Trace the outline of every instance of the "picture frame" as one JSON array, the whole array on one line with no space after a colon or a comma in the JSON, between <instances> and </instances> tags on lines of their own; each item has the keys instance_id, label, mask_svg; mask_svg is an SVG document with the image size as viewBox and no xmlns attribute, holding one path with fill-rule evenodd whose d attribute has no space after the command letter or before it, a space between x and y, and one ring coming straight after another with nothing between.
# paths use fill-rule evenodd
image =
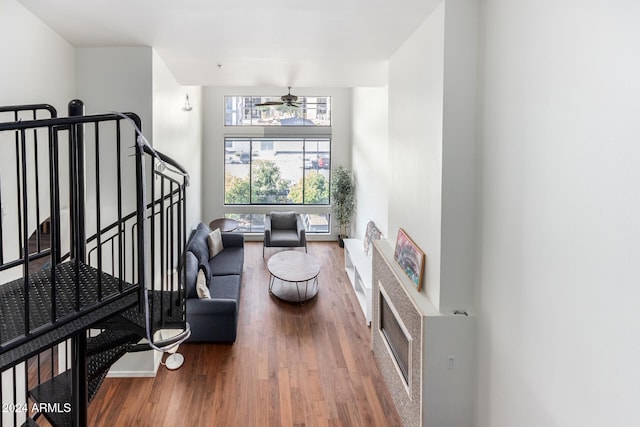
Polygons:
<instances>
[{"instance_id":1,"label":"picture frame","mask_svg":"<svg viewBox=\"0 0 640 427\"><path fill-rule=\"evenodd\" d=\"M419 293L421 291L426 257L426 255L401 227L398 232L394 254L394 259L399 265L414 285Z\"/></svg>"}]
</instances>

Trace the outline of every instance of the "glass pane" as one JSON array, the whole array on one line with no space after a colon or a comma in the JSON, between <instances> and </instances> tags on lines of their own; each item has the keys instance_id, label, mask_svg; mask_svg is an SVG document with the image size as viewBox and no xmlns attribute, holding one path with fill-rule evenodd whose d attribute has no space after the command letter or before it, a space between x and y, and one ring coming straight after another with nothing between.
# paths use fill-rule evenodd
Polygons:
<instances>
[{"instance_id":1,"label":"glass pane","mask_svg":"<svg viewBox=\"0 0 640 427\"><path fill-rule=\"evenodd\" d=\"M304 214L303 217L305 224L306 232L311 233L329 233L330 225L330 214Z\"/></svg>"},{"instance_id":2,"label":"glass pane","mask_svg":"<svg viewBox=\"0 0 640 427\"><path fill-rule=\"evenodd\" d=\"M303 150L303 141L299 139L286 139L281 140L262 140L257 151L257 158L251 162L251 204L285 204L292 203L289 194L293 184L301 180L303 176L301 159Z\"/></svg>"},{"instance_id":3,"label":"glass pane","mask_svg":"<svg viewBox=\"0 0 640 427\"><path fill-rule=\"evenodd\" d=\"M330 97L305 97L305 102L302 117L308 121L312 122L314 126L331 126L331 116Z\"/></svg>"},{"instance_id":4,"label":"glass pane","mask_svg":"<svg viewBox=\"0 0 640 427\"><path fill-rule=\"evenodd\" d=\"M305 139L304 162L304 181L301 180L294 185L291 191L291 198L295 203L312 204L321 204L325 205L329 203L330 154L329 141L326 139L313 140Z\"/></svg>"},{"instance_id":5,"label":"glass pane","mask_svg":"<svg viewBox=\"0 0 640 427\"><path fill-rule=\"evenodd\" d=\"M238 221L239 225L238 229L235 231L246 233L260 233L264 232L265 214L225 214L225 217L234 219Z\"/></svg>"},{"instance_id":6,"label":"glass pane","mask_svg":"<svg viewBox=\"0 0 640 427\"><path fill-rule=\"evenodd\" d=\"M276 139L256 138L225 138L225 204L286 204L329 205L330 170L330 138L280 138Z\"/></svg>"},{"instance_id":7,"label":"glass pane","mask_svg":"<svg viewBox=\"0 0 640 427\"><path fill-rule=\"evenodd\" d=\"M237 139L227 138L225 141L225 204L250 204L250 163L251 158L250 151L250 140L246 139Z\"/></svg>"}]
</instances>

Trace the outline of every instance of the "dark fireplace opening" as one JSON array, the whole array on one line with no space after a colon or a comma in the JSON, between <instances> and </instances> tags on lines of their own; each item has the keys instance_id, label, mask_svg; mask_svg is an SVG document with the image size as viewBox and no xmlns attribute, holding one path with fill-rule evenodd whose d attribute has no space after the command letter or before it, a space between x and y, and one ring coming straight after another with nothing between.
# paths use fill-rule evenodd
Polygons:
<instances>
[{"instance_id":1,"label":"dark fireplace opening","mask_svg":"<svg viewBox=\"0 0 640 427\"><path fill-rule=\"evenodd\" d=\"M400 325L399 321L394 314L382 293L380 295L380 329L388 344L400 370L406 384L408 384L409 354L409 339Z\"/></svg>"}]
</instances>

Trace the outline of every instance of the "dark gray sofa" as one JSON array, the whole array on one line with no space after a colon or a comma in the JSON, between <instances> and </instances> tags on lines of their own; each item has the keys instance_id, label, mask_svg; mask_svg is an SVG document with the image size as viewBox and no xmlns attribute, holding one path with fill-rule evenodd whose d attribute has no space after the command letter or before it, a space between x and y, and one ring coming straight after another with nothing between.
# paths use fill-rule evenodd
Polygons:
<instances>
[{"instance_id":1,"label":"dark gray sofa","mask_svg":"<svg viewBox=\"0 0 640 427\"><path fill-rule=\"evenodd\" d=\"M236 340L244 254L244 235L240 233L221 233L224 249L213 258L209 260L208 236L211 231L207 225L200 223L192 233L187 243L184 263L186 270L186 319L191 328L191 335L188 341L201 342L223 342L232 343ZM198 299L195 282L201 265L204 271L210 270L209 288L211 299Z\"/></svg>"}]
</instances>

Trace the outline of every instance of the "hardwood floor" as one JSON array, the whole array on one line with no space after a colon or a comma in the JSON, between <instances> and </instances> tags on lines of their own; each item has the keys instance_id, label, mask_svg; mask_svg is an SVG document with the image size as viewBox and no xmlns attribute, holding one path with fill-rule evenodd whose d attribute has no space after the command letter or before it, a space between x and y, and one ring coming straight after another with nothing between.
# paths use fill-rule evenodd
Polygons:
<instances>
[{"instance_id":1,"label":"hardwood floor","mask_svg":"<svg viewBox=\"0 0 640 427\"><path fill-rule=\"evenodd\" d=\"M245 261L238 332L238 337L234 345L184 343L179 350L185 357L185 364L174 372L161 366L155 378L106 379L89 408L89 424L94 426L401 426L399 417L370 350L370 333L344 271L342 250L335 242L311 242L308 251L321 261L322 267L319 278L320 289L317 297L301 306L280 301L268 293L269 274L266 265L267 258L278 250L269 248L263 261L261 242L246 242Z\"/></svg>"}]
</instances>

